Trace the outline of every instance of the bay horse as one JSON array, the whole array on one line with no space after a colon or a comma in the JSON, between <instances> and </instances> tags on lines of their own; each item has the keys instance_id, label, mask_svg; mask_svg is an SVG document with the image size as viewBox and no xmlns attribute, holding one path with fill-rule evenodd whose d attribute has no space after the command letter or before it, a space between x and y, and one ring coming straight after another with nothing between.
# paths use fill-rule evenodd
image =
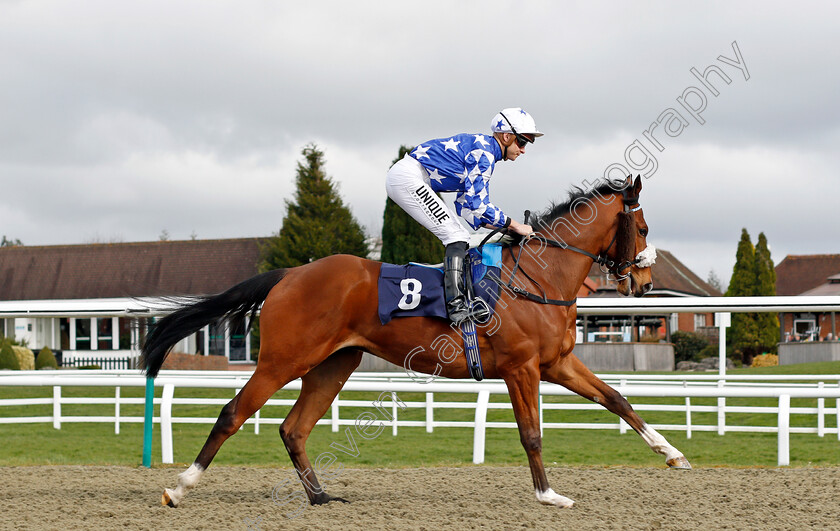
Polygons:
<instances>
[{"instance_id":1,"label":"bay horse","mask_svg":"<svg viewBox=\"0 0 840 531\"><path fill-rule=\"evenodd\" d=\"M431 345L434 339L444 337L460 347L460 333L443 318L399 317L382 326L377 311L377 286L381 263L348 255L334 255L297 267L267 272L240 283L221 294L187 302L155 324L143 347L141 365L150 377L156 376L171 346L211 322L253 319L258 309L261 339L257 367L248 382L222 410L195 462L179 476L176 489L164 489L162 504L177 507L211 462L223 443L277 391L294 379L302 378L301 394L278 430L312 505L341 499L327 495L316 477L304 446L310 433L367 352L406 368L406 359L420 345ZM671 468L691 469L686 457L643 421L620 394L597 377L572 353L576 338L576 296L594 261L616 277L620 294L641 296L651 289L651 252L646 241L648 228L638 202L643 181L629 177L624 182L605 181L589 191L575 189L567 202L554 206L531 221L535 234L509 243L502 262L502 293L496 304L496 327L478 326L478 338L485 377L502 379L507 387L523 445L529 464L538 502L568 508L575 502L551 489L542 462L538 395L540 381L555 383L601 405L626 421ZM451 378L470 378L465 355L442 362L440 356L425 350L409 359L411 370Z\"/></svg>"}]
</instances>

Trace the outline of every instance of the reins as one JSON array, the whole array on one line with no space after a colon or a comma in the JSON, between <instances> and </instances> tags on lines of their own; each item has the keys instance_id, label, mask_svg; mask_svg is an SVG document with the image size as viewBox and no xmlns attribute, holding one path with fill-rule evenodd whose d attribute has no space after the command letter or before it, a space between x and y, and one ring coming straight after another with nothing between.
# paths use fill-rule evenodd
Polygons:
<instances>
[{"instance_id":1,"label":"reins","mask_svg":"<svg viewBox=\"0 0 840 531\"><path fill-rule=\"evenodd\" d=\"M533 233L521 239L519 243L519 252L514 255L513 246L508 247L510 253L514 263L509 279L506 283L500 278L490 277L496 282L514 293L534 302L567 307L576 304L577 298L569 300L555 299L549 299L541 285L522 268L520 264L523 249L528 242L536 240L553 247L570 250L588 257L598 264L603 273L613 273L619 281L627 278L629 272L622 275L622 271L640 263L642 259L638 256L631 260L617 261L609 258L608 253L617 240L620 230L616 230L610 243L604 251L598 255L593 254L585 250L548 238L537 233ZM512 284L518 270L539 289L540 295L534 294ZM629 196L626 189L622 191L624 207L623 214L628 215L641 209L637 196ZM483 239L479 246L480 248L494 235L500 232L507 232L507 228L496 228ZM525 210L524 221L527 225L530 211ZM631 208L632 204L637 206Z\"/></svg>"}]
</instances>

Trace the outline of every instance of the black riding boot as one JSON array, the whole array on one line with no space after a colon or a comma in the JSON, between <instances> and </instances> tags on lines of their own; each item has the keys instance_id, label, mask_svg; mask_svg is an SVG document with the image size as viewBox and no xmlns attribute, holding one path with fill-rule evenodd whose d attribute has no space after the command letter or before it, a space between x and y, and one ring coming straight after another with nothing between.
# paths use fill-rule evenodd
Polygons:
<instances>
[{"instance_id":1,"label":"black riding boot","mask_svg":"<svg viewBox=\"0 0 840 531\"><path fill-rule=\"evenodd\" d=\"M463 286L463 281L464 261L468 244L465 242L456 242L446 245L444 267L444 284L446 307L448 316L457 325L469 317L469 308Z\"/></svg>"}]
</instances>

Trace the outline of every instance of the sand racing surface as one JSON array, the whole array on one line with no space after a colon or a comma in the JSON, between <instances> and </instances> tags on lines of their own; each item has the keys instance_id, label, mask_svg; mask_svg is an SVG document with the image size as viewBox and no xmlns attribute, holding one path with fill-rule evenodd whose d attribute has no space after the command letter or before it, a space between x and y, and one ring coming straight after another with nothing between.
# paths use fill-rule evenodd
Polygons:
<instances>
[{"instance_id":1,"label":"sand racing surface","mask_svg":"<svg viewBox=\"0 0 840 531\"><path fill-rule=\"evenodd\" d=\"M159 505L163 487L174 487L179 469L94 466L35 466L31 467L0 467L0 529L164 529L247 529L258 530L293 529L341 530L348 529L571 529L840 529L840 468L774 469L697 469L688 472L649 468L550 468L547 474L554 490L577 501L574 508L564 509L541 505L535 500L528 468L479 466L454 468L392 469L344 469L325 485L330 495L348 498L352 504L335 503L314 507L299 505L302 488L289 468L211 467L177 510Z\"/></svg>"}]
</instances>

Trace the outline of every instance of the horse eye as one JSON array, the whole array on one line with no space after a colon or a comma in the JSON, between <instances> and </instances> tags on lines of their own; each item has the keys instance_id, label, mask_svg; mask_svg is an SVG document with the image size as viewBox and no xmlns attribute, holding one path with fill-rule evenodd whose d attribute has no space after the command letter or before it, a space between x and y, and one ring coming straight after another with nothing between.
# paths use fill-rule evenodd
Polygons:
<instances>
[{"instance_id":1,"label":"horse eye","mask_svg":"<svg viewBox=\"0 0 840 531\"><path fill-rule=\"evenodd\" d=\"M648 229L644 228L643 228L639 230L639 232L642 237L646 237L648 234Z\"/></svg>"}]
</instances>

